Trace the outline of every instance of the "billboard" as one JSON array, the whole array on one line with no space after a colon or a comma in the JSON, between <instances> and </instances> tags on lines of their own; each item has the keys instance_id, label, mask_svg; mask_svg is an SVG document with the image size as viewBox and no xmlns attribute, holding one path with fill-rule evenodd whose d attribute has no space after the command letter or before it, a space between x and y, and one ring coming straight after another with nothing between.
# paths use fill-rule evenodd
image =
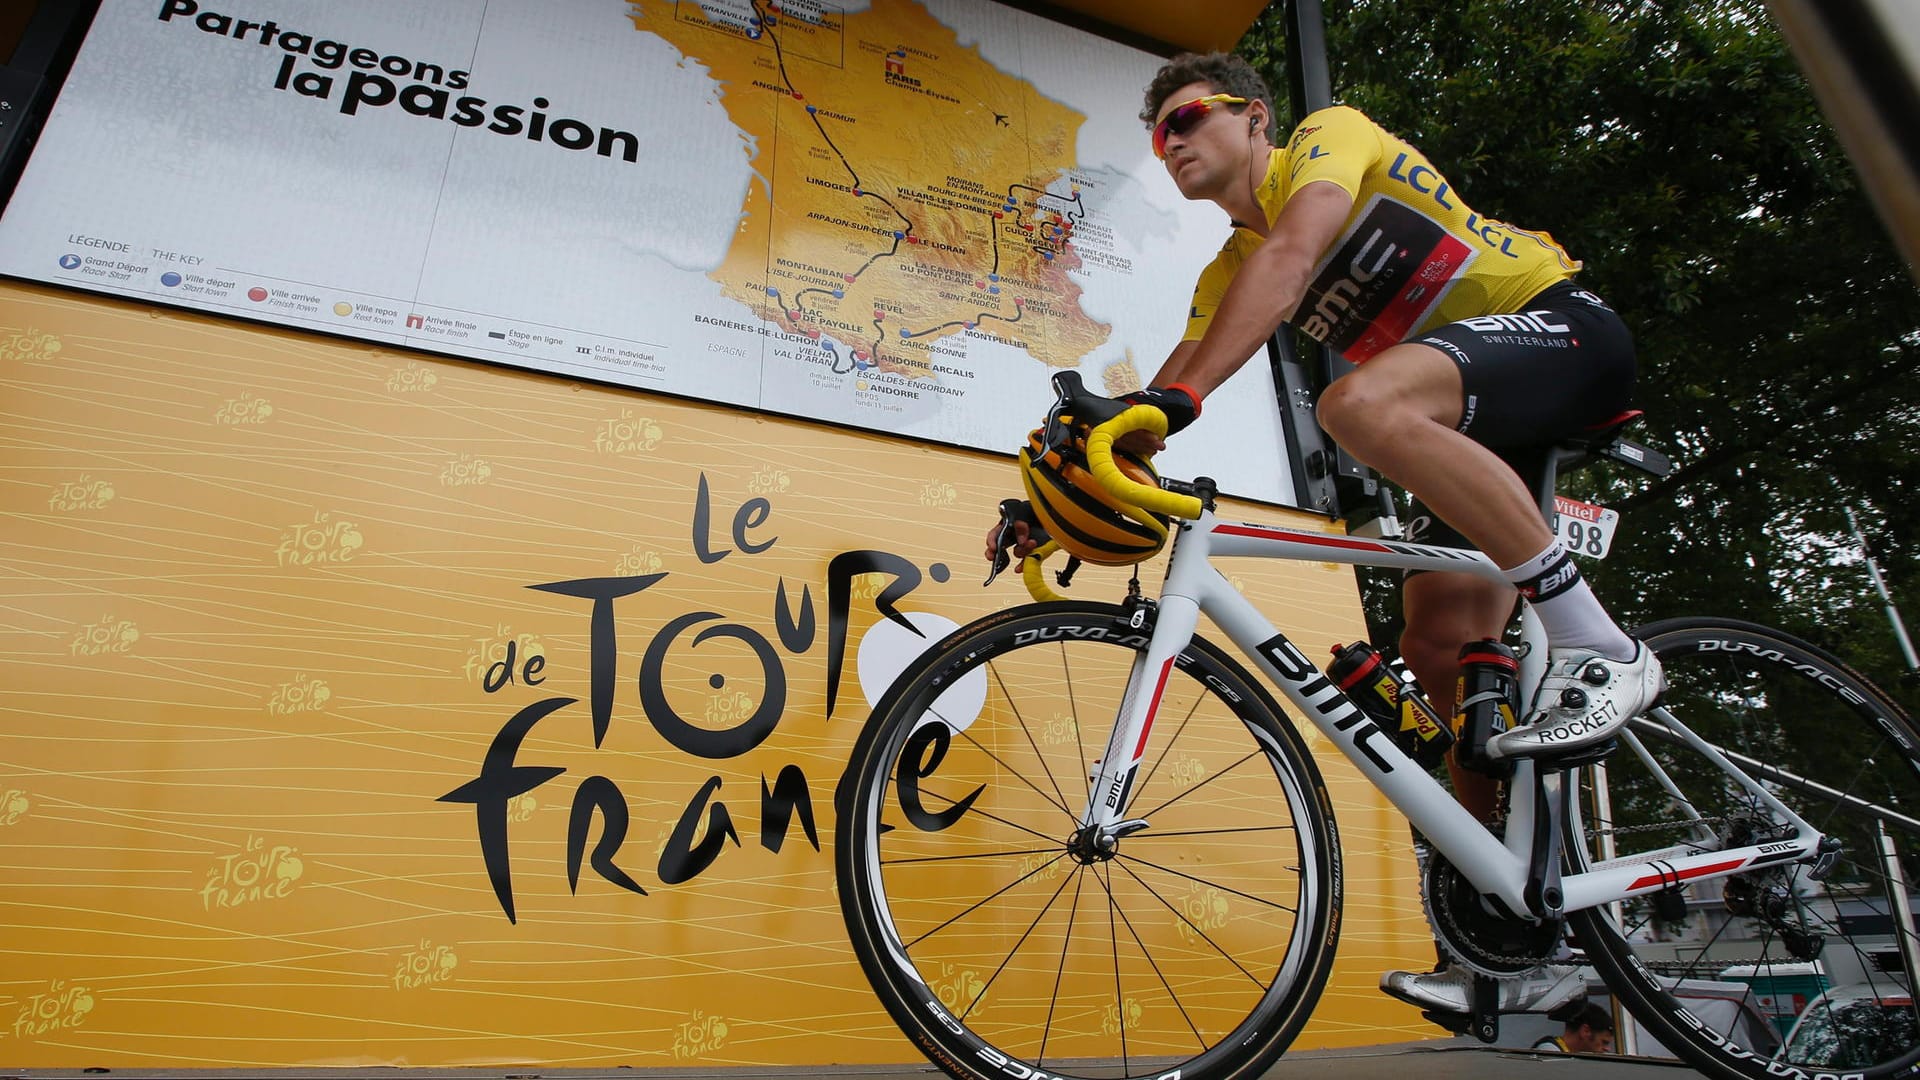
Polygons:
<instances>
[{"instance_id":1,"label":"billboard","mask_svg":"<svg viewBox=\"0 0 1920 1080\"><path fill-rule=\"evenodd\" d=\"M955 445L1009 452L1046 409L1051 372L1078 368L1090 386L1119 394L1148 380L1182 333L1191 284L1229 228L1215 207L1181 201L1133 113L1158 58L986 0L447 0L429 5L362 0L105 0L0 229L0 273ZM1236 496L1294 502L1273 382L1263 356L1243 368L1162 461L1175 472L1210 472Z\"/></svg>"},{"instance_id":2,"label":"billboard","mask_svg":"<svg viewBox=\"0 0 1920 1080\"><path fill-rule=\"evenodd\" d=\"M834 887L832 791L872 701L921 641L878 614L882 590L928 635L1025 599L1010 576L980 589L986 515L1017 483L1005 459L158 308L18 284L0 284L0 609L8 676L0 695L0 1064L10 1068L217 1068L325 1065L762 1066L913 1061L849 954ZM1432 1034L1413 1011L1377 994L1378 972L1431 961L1406 824L1332 749L1316 744L1344 841L1347 892L1338 968L1301 1046L1369 1044ZM1364 632L1349 568L1233 561L1232 579L1309 653ZM1267 917L1262 907L1184 884L1170 895L1196 926ZM1117 599L1125 572L1085 567L1073 592ZM1231 503L1224 512L1314 527L1314 517ZM1166 782L1203 784L1210 764L1170 763Z\"/></svg>"}]
</instances>

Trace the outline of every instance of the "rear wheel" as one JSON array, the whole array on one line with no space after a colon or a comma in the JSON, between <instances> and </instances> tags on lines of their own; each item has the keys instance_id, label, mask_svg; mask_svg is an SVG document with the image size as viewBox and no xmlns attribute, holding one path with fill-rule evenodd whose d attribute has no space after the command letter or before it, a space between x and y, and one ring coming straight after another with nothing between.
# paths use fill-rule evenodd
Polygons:
<instances>
[{"instance_id":1,"label":"rear wheel","mask_svg":"<svg viewBox=\"0 0 1920 1080\"><path fill-rule=\"evenodd\" d=\"M1147 823L1105 853L1073 840L1090 781L1146 637L1109 604L1053 603L1016 608L961 629L910 665L876 707L853 753L839 792L836 859L841 900L852 943L877 994L904 1032L935 1064L961 1080L1018 1080L1040 1073L1060 1077L1252 1080L1277 1058L1304 1023L1326 979L1338 926L1339 867L1323 784L1303 744L1271 698L1229 657L1197 637L1178 660L1161 699L1126 817Z\"/></svg>"},{"instance_id":2,"label":"rear wheel","mask_svg":"<svg viewBox=\"0 0 1920 1080\"><path fill-rule=\"evenodd\" d=\"M1670 685L1658 706L1632 724L1619 752L1584 776L1568 850L1574 870L1605 864L1653 864L1666 855L1761 843L1794 831L1684 739L1688 730L1719 749L1793 811L1840 844L1838 861L1821 881L1804 862L1698 883L1573 914L1569 920L1599 975L1664 1049L1714 1077L1755 1078L1839 1071L1871 1077L1905 1076L1920 1067L1920 1032L1908 972L1920 954L1908 905L1909 883L1920 866L1920 733L1898 705L1831 655L1781 632L1733 620L1671 620L1637 632L1661 659Z\"/></svg>"}]
</instances>

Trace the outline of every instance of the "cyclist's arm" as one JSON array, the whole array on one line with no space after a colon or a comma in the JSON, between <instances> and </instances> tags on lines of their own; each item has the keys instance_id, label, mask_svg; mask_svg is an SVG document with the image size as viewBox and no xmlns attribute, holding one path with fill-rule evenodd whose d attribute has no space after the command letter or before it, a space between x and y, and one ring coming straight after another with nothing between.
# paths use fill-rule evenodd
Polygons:
<instances>
[{"instance_id":1,"label":"cyclist's arm","mask_svg":"<svg viewBox=\"0 0 1920 1080\"><path fill-rule=\"evenodd\" d=\"M1321 254L1334 243L1353 207L1354 196L1330 180L1309 183L1289 199L1264 240L1240 266L1201 340L1181 343L1151 382L1156 386L1184 383L1204 398L1228 378L1271 337L1301 302Z\"/></svg>"}]
</instances>

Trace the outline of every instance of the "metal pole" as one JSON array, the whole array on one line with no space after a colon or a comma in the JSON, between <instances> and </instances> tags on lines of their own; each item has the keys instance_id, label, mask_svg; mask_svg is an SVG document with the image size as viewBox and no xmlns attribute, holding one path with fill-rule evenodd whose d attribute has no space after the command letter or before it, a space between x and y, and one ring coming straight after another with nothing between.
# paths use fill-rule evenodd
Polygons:
<instances>
[{"instance_id":1,"label":"metal pole","mask_svg":"<svg viewBox=\"0 0 1920 1080\"><path fill-rule=\"evenodd\" d=\"M1865 537L1850 506L1845 512L1873 584L1882 600L1905 659L1910 670L1920 672L1920 660L1877 565L1872 556Z\"/></svg>"},{"instance_id":2,"label":"metal pole","mask_svg":"<svg viewBox=\"0 0 1920 1080\"><path fill-rule=\"evenodd\" d=\"M1596 853L1602 862L1610 862L1616 855L1610 794L1605 763L1595 762L1589 769L1593 812L1592 821L1600 827ZM1615 1025L1617 1053L1630 1056L1639 1054L1637 1025L1633 1017L1624 1010L1618 1001L1614 999L1612 1012ZM1617 901L1606 904L1609 918L1617 925L1622 925L1624 918L1624 903Z\"/></svg>"},{"instance_id":3,"label":"metal pole","mask_svg":"<svg viewBox=\"0 0 1920 1080\"><path fill-rule=\"evenodd\" d=\"M1876 825L1894 923L1894 929L1909 987L1913 987L1916 974L1920 969L1920 949L1916 948L1913 912L1909 899L1908 886L1899 858L1897 843L1881 821L1876 820Z\"/></svg>"}]
</instances>

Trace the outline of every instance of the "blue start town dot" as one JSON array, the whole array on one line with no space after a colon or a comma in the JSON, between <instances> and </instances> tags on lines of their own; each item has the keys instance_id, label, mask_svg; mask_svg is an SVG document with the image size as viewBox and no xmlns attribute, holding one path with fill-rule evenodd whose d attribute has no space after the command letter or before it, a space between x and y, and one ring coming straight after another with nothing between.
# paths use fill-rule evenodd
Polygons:
<instances>
[{"instance_id":1,"label":"blue start town dot","mask_svg":"<svg viewBox=\"0 0 1920 1080\"><path fill-rule=\"evenodd\" d=\"M181 275L175 272L168 272L161 275L160 279L161 285L172 288L179 285L182 280Z\"/></svg>"},{"instance_id":2,"label":"blue start town dot","mask_svg":"<svg viewBox=\"0 0 1920 1080\"><path fill-rule=\"evenodd\" d=\"M61 268L69 270L77 269L81 266L82 260L80 256L73 254L63 255L58 261L58 264Z\"/></svg>"},{"instance_id":3,"label":"blue start town dot","mask_svg":"<svg viewBox=\"0 0 1920 1080\"><path fill-rule=\"evenodd\" d=\"M766 294L770 296L777 296L778 294L777 289L773 287L766 287Z\"/></svg>"},{"instance_id":4,"label":"blue start town dot","mask_svg":"<svg viewBox=\"0 0 1920 1080\"><path fill-rule=\"evenodd\" d=\"M843 289L834 289L832 295L837 299L844 298L845 294Z\"/></svg>"},{"instance_id":5,"label":"blue start town dot","mask_svg":"<svg viewBox=\"0 0 1920 1080\"><path fill-rule=\"evenodd\" d=\"M910 336L909 329L903 328L898 332L902 338L906 338Z\"/></svg>"}]
</instances>

